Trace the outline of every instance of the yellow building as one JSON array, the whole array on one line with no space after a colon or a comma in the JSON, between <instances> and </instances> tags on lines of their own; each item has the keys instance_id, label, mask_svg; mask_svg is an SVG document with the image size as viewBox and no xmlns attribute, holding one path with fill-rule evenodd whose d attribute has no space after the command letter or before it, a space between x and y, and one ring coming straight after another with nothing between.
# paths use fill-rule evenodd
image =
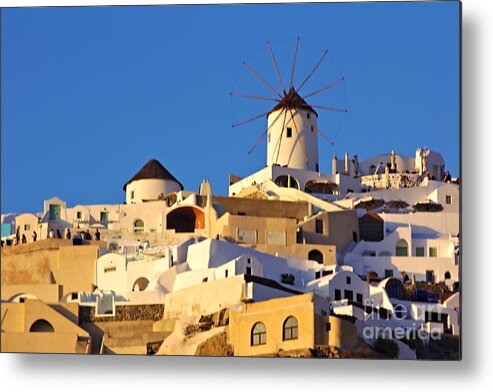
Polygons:
<instances>
[{"instance_id":1,"label":"yellow building","mask_svg":"<svg viewBox=\"0 0 493 392\"><path fill-rule=\"evenodd\" d=\"M1 252L2 259L1 266L1 301L11 301L15 296L20 295L42 299L51 302L58 302L63 298L82 291L92 292L95 278L95 262L105 251L105 243L97 241L87 241L88 245L73 246L71 240L53 239L48 239L10 247L2 247Z\"/></svg>"},{"instance_id":2,"label":"yellow building","mask_svg":"<svg viewBox=\"0 0 493 392\"><path fill-rule=\"evenodd\" d=\"M276 355L281 351L293 351L310 349L317 345L326 345L328 341L326 330L326 317L329 311L329 304L321 297L311 293L241 305L238 309L231 308L230 313L229 336L230 344L234 347L234 356L267 356Z\"/></svg>"},{"instance_id":3,"label":"yellow building","mask_svg":"<svg viewBox=\"0 0 493 392\"><path fill-rule=\"evenodd\" d=\"M229 332L229 344L233 345L234 356L276 356L282 352L286 355L301 356L310 355L310 350L318 346L332 346L341 349L354 348L361 343L357 335L356 327L352 322L336 316L330 315L329 303L324 298L313 293L297 295L254 303L249 303L230 308Z\"/></svg>"},{"instance_id":4,"label":"yellow building","mask_svg":"<svg viewBox=\"0 0 493 392\"><path fill-rule=\"evenodd\" d=\"M8 352L64 353L70 353L89 354L91 349L91 339L90 334L78 326L78 304L74 303L59 304L51 306L39 300L26 299L22 302L16 303L1 303L1 311L2 328L1 335L1 352Z\"/></svg>"}]
</instances>

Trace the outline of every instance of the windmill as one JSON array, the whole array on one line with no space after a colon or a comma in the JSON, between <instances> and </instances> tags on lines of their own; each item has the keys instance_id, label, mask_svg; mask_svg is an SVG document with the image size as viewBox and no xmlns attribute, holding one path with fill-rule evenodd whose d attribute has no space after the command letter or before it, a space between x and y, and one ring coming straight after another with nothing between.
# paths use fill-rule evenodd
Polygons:
<instances>
[{"instance_id":1,"label":"windmill","mask_svg":"<svg viewBox=\"0 0 493 392\"><path fill-rule=\"evenodd\" d=\"M269 109L261 113L232 124L233 128L241 127L267 117L267 126L247 153L251 154L266 136L267 138L267 166L278 165L302 170L319 171L318 135L332 146L333 142L319 127L317 110L341 113L346 114L347 110L344 95L344 105L337 107L311 103L306 100L319 97L321 93L332 89L337 86L344 86L344 76L340 75L336 78L306 92L309 82L328 56L328 50L324 50L317 58L316 62L312 65L309 72L295 86L295 77L297 70L298 55L300 46L300 38L298 37L295 43L294 53L288 80L282 78L279 65L270 41L266 43L279 88L275 87L251 65L249 61L243 61L242 65L255 80L269 90L270 97L239 91L232 91L230 95L237 98L256 101L271 105ZM246 87L252 87L250 82Z\"/></svg>"}]
</instances>

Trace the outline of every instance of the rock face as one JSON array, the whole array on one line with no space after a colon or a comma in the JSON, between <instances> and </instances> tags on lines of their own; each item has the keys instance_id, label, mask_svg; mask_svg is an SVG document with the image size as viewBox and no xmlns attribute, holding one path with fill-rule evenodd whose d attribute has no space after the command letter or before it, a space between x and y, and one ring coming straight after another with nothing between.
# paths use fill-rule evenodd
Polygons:
<instances>
[{"instance_id":1,"label":"rock face","mask_svg":"<svg viewBox=\"0 0 493 392\"><path fill-rule=\"evenodd\" d=\"M222 332L217 334L206 340L198 346L195 355L200 356L233 356L233 347L227 343L227 332Z\"/></svg>"},{"instance_id":2,"label":"rock face","mask_svg":"<svg viewBox=\"0 0 493 392\"><path fill-rule=\"evenodd\" d=\"M115 316L109 316L99 317L95 315L95 307L86 307L82 306L80 307L79 316L83 321L90 322L107 322L130 321L138 321L147 320L158 321L162 319L164 312L164 305L160 304L152 304L148 305L117 305L115 309L116 311Z\"/></svg>"}]
</instances>

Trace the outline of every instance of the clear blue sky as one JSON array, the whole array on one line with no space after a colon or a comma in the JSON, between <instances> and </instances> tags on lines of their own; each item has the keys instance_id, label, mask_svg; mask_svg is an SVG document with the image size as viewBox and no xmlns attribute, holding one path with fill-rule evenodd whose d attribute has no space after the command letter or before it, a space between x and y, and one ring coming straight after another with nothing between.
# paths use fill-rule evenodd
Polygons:
<instances>
[{"instance_id":1,"label":"clear blue sky","mask_svg":"<svg viewBox=\"0 0 493 392\"><path fill-rule=\"evenodd\" d=\"M231 128L233 120L247 117L260 107L255 101L231 102L230 91L240 86L257 95L269 96L269 91L241 68L242 60L249 59L278 87L270 64L260 59L269 39L273 42L283 74L288 74L296 36L301 36L298 84L325 47L331 55L325 70L311 80L314 87L330 83L337 73L344 74L348 113L339 129L338 113L320 111L319 126L335 143L334 147L320 140L321 170L329 173L331 156L358 153L360 160L395 149L398 154L413 155L416 148L424 146L442 153L452 175L459 175L459 4L455 2L413 3L372 3L273 5L114 7L3 9L1 23L1 114L2 212L41 211L43 199L58 195L71 206L78 204L117 203L124 201L123 184L151 158L156 158L190 190L196 190L203 178L209 178L215 194L227 194L228 173L245 176L265 166L265 139L251 156L246 153L266 127L263 118L243 128ZM342 95L340 88L318 98L317 104L339 105ZM272 103L263 101L264 112Z\"/></svg>"}]
</instances>

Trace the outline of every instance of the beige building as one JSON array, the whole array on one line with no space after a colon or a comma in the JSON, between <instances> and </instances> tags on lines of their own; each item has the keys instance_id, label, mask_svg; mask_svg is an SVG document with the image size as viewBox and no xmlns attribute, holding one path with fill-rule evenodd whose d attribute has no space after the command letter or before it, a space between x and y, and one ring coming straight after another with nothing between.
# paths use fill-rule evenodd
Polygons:
<instances>
[{"instance_id":1,"label":"beige building","mask_svg":"<svg viewBox=\"0 0 493 392\"><path fill-rule=\"evenodd\" d=\"M216 210L222 213L211 227L211 238L218 236L227 240L251 247L267 253L288 255L302 259L309 259L328 265L336 263L336 252L341 251L360 236L356 211L352 210L344 211L322 212L310 217L310 204L302 201L297 202L287 201L214 196L212 199Z\"/></svg>"},{"instance_id":2,"label":"beige building","mask_svg":"<svg viewBox=\"0 0 493 392\"><path fill-rule=\"evenodd\" d=\"M313 293L308 293L254 303L249 303L230 308L229 343L234 347L234 356L272 356L284 352L296 355L319 346L331 345L342 348L351 348L356 346L359 342L354 324L330 315L329 303L323 298Z\"/></svg>"},{"instance_id":3,"label":"beige building","mask_svg":"<svg viewBox=\"0 0 493 392\"><path fill-rule=\"evenodd\" d=\"M1 309L2 330L1 335L1 352L31 352L54 353L68 353L89 354L91 349L91 338L89 333L78 326L78 304L70 303L55 305L49 305L39 300L27 299L19 303L8 303L2 302Z\"/></svg>"},{"instance_id":4,"label":"beige building","mask_svg":"<svg viewBox=\"0 0 493 392\"><path fill-rule=\"evenodd\" d=\"M53 302L57 302L79 292L93 292L95 280L95 261L106 252L104 242L92 241L87 241L87 245L73 246L72 241L59 239L49 239L15 246L2 248L1 277L1 301L12 301L16 297L37 298Z\"/></svg>"}]
</instances>

